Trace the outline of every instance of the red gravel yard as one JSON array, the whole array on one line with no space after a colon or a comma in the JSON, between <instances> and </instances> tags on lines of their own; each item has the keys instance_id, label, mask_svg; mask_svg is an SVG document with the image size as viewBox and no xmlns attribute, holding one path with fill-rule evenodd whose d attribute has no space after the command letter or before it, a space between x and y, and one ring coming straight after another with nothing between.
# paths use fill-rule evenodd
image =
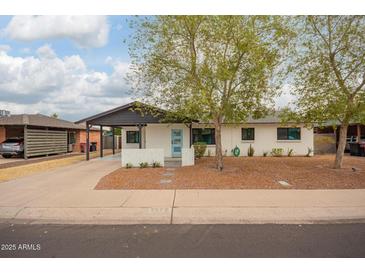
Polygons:
<instances>
[{"instance_id":1,"label":"red gravel yard","mask_svg":"<svg viewBox=\"0 0 365 274\"><path fill-rule=\"evenodd\" d=\"M311 157L226 157L224 160L224 169L221 173L214 168L215 158L213 157L198 159L195 166L171 169L163 168L134 168L130 169L120 168L102 178L94 189L335 189L358 188L365 188L365 157L359 157L345 156L343 167L340 171L332 168L334 160L334 155L322 155Z\"/></svg>"}]
</instances>

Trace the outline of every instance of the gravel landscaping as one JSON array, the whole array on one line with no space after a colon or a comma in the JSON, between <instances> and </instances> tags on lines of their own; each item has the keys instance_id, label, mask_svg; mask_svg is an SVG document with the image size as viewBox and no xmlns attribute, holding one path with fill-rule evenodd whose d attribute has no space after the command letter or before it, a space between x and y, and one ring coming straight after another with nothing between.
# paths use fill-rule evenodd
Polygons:
<instances>
[{"instance_id":1,"label":"gravel landscaping","mask_svg":"<svg viewBox=\"0 0 365 274\"><path fill-rule=\"evenodd\" d=\"M121 168L102 178L94 189L338 189L365 188L365 157L359 157L345 156L342 170L336 170L332 168L335 155L322 155L311 157L244 157L236 158L227 156L224 160L225 169L219 173L214 167L215 160L214 157L204 158L197 160L195 166L177 168L172 170L164 168L133 168L129 169Z\"/></svg>"}]
</instances>

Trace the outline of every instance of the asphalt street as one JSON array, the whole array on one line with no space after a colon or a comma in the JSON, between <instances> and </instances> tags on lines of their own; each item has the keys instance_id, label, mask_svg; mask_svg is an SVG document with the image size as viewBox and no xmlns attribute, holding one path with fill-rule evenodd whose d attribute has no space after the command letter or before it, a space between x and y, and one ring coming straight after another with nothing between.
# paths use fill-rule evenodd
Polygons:
<instances>
[{"instance_id":1,"label":"asphalt street","mask_svg":"<svg viewBox=\"0 0 365 274\"><path fill-rule=\"evenodd\" d=\"M51 225L17 224L1 223L0 228L0 257L125 257L200 257L313 257L365 257L365 224L324 224L302 225L123 225Z\"/></svg>"}]
</instances>

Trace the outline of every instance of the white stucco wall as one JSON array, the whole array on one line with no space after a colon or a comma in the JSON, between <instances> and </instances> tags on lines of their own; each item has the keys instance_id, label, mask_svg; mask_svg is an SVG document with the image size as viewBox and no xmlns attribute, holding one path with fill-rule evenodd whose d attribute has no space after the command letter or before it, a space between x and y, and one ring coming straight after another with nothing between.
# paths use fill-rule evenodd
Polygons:
<instances>
[{"instance_id":1,"label":"white stucco wall","mask_svg":"<svg viewBox=\"0 0 365 274\"><path fill-rule=\"evenodd\" d=\"M163 148L165 157L171 157L171 129L183 129L183 144L182 148L189 148L190 143L189 138L189 128L184 124L150 124L145 128L146 148Z\"/></svg>"},{"instance_id":2,"label":"white stucco wall","mask_svg":"<svg viewBox=\"0 0 365 274\"><path fill-rule=\"evenodd\" d=\"M137 131L139 130L138 127L134 127L130 126L132 127L123 127L121 132L122 140L122 148L129 148L127 149L134 148L139 148L139 143L127 143L126 132L129 131ZM144 134L146 129L143 126L142 131L142 148L145 148L145 134Z\"/></svg>"},{"instance_id":3,"label":"white stucco wall","mask_svg":"<svg viewBox=\"0 0 365 274\"><path fill-rule=\"evenodd\" d=\"M143 162L147 162L150 166L154 162L159 162L161 166L164 166L164 153L162 149L122 149L121 153L121 157L122 167L123 167L127 166L125 165L131 163L134 167L139 167L139 164Z\"/></svg>"},{"instance_id":4,"label":"white stucco wall","mask_svg":"<svg viewBox=\"0 0 365 274\"><path fill-rule=\"evenodd\" d=\"M271 152L273 148L284 148L284 155L288 153L288 149L294 149L294 155L306 155L308 151L308 147L313 149L313 129L308 129L300 125L301 131L301 140L277 140L277 127L284 127L277 124L248 124L246 125L222 125L222 146L223 154L226 152L227 157L232 155L231 150L237 145L240 149L240 156L247 156L247 153L250 143L255 150L254 156L262 156L264 152ZM242 127L249 128L255 128L255 140L251 141L245 141L241 140L241 131ZM210 150L210 155L215 155L215 145L208 145L206 155L208 154L208 150Z\"/></svg>"},{"instance_id":5,"label":"white stucco wall","mask_svg":"<svg viewBox=\"0 0 365 274\"><path fill-rule=\"evenodd\" d=\"M271 152L273 148L284 148L284 154L287 154L289 148L294 150L294 155L306 155L308 151L308 147L313 149L313 129L308 129L302 126L301 126L301 140L284 141L280 140L277 140L277 127L283 127L278 124L249 124L245 125L222 125L222 147L223 151L228 156L232 155L231 151L236 145L240 148L241 152L240 156L246 156L250 143L255 150L255 156L262 156L264 152ZM164 153L164 157L171 157L171 129L183 129L183 148L189 148L190 143L189 128L183 124L149 124L143 128L142 137L143 148L154 149L154 148L163 149ZM241 141L241 127L255 128L255 140L251 141ZM137 130L137 127L125 127L122 131L122 148L139 148L139 144L126 144L126 130ZM215 155L215 145L208 145L206 154L207 156L209 150L211 156ZM202 125L194 125L194 128L205 127Z\"/></svg>"},{"instance_id":6,"label":"white stucco wall","mask_svg":"<svg viewBox=\"0 0 365 274\"><path fill-rule=\"evenodd\" d=\"M182 151L182 156L181 163L182 161L182 166L193 166L195 163L194 148L193 146L190 148L183 148Z\"/></svg>"}]
</instances>

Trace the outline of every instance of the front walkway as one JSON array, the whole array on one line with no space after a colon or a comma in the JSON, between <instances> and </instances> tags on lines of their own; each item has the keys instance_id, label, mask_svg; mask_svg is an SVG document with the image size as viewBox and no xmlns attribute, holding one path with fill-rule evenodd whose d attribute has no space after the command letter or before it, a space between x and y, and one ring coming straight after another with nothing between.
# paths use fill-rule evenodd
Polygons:
<instances>
[{"instance_id":1,"label":"front walkway","mask_svg":"<svg viewBox=\"0 0 365 274\"><path fill-rule=\"evenodd\" d=\"M349 190L94 190L95 186L101 177L120 167L120 161L117 155L112 157L82 162L50 171L36 174L0 184L0 218L4 222L57 223L127 224L134 224L143 223L147 224L214 223L305 223L328 222L363 222L365 218L365 189Z\"/></svg>"}]
</instances>

